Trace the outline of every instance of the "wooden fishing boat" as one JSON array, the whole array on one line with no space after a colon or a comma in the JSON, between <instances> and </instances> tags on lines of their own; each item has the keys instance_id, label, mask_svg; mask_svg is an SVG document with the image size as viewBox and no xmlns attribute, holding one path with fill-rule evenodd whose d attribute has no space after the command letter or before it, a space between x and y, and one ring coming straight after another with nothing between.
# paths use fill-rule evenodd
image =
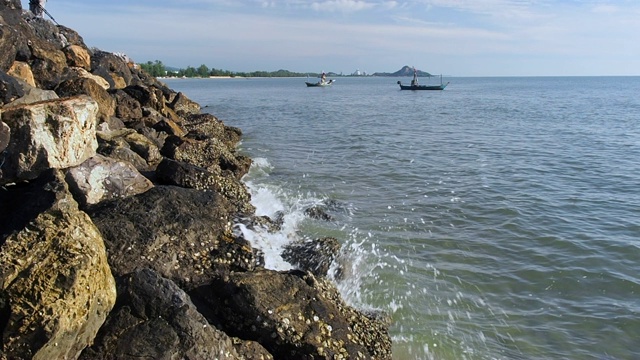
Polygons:
<instances>
[{"instance_id":1,"label":"wooden fishing boat","mask_svg":"<svg viewBox=\"0 0 640 360\"><path fill-rule=\"evenodd\" d=\"M411 85L402 85L401 81L397 81L397 83L400 87L401 90L444 90L449 83L443 84L442 79L442 75L440 75L440 85L418 85L418 78L416 69L414 67L414 74L412 82L411 80Z\"/></svg>"},{"instance_id":2,"label":"wooden fishing boat","mask_svg":"<svg viewBox=\"0 0 640 360\"><path fill-rule=\"evenodd\" d=\"M305 82L306 86L309 87L322 87L331 86L335 81L336 80L332 79L327 82L321 82L321 81L314 83L309 82Z\"/></svg>"},{"instance_id":3,"label":"wooden fishing boat","mask_svg":"<svg viewBox=\"0 0 640 360\"><path fill-rule=\"evenodd\" d=\"M444 90L445 88L449 83L449 82L443 84L435 85L402 85L401 81L396 82L400 85L400 89L403 90Z\"/></svg>"}]
</instances>

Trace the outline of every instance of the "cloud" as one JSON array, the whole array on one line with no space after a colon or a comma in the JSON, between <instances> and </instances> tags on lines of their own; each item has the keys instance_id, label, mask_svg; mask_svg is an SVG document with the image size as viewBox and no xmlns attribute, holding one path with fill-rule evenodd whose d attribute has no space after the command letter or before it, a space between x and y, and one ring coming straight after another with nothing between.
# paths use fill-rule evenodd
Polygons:
<instances>
[{"instance_id":1,"label":"cloud","mask_svg":"<svg viewBox=\"0 0 640 360\"><path fill-rule=\"evenodd\" d=\"M353 0L330 0L332 1L317 2L311 3L311 8L316 11L339 12L355 12L374 8L377 5L365 1Z\"/></svg>"}]
</instances>

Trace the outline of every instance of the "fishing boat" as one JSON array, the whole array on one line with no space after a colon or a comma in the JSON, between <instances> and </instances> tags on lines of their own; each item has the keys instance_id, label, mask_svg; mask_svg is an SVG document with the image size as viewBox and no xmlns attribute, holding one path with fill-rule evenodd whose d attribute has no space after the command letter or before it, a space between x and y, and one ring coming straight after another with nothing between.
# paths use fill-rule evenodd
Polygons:
<instances>
[{"instance_id":1,"label":"fishing boat","mask_svg":"<svg viewBox=\"0 0 640 360\"><path fill-rule=\"evenodd\" d=\"M324 82L320 81L315 83L307 82L305 82L306 86L309 87L322 87L331 86L335 80L333 79L330 80L326 82Z\"/></svg>"},{"instance_id":2,"label":"fishing boat","mask_svg":"<svg viewBox=\"0 0 640 360\"><path fill-rule=\"evenodd\" d=\"M414 67L414 76L412 81L410 85L402 85L401 81L397 81L397 83L400 87L401 90L444 90L449 83L450 82L444 83L442 81L442 75L440 75L440 85L418 85L418 78L416 69Z\"/></svg>"}]
</instances>

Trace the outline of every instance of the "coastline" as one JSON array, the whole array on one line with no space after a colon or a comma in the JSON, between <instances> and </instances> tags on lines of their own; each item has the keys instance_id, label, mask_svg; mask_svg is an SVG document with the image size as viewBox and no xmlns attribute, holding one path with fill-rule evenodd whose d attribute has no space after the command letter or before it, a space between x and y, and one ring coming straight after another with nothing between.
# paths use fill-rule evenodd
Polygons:
<instances>
[{"instance_id":1,"label":"coastline","mask_svg":"<svg viewBox=\"0 0 640 360\"><path fill-rule=\"evenodd\" d=\"M2 17L15 32L13 44L32 43L27 59L17 46L7 49L2 60L2 78L0 144L5 155L0 170L0 219L0 280L3 284L1 308L6 317L2 356L9 358L66 358L93 359L125 357L133 353L141 357L210 358L227 353L229 358L333 358L338 357L391 359L391 343L385 318L378 314L365 314L345 304L333 283L326 279L326 270L338 251L326 240L315 242L312 248L297 243L287 255L296 270L278 272L265 269L263 255L232 228L239 220L243 226L278 228L277 220L256 216L246 185L241 181L253 161L235 150L243 132L200 110L201 106L130 64L120 55L89 48L75 31L23 12L19 1L12 0L0 9Z\"/></svg>"}]
</instances>

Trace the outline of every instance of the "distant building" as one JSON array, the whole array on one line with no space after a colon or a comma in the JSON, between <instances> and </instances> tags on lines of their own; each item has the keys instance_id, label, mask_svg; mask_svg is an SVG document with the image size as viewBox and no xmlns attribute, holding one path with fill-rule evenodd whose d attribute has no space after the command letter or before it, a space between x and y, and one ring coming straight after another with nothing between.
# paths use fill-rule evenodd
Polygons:
<instances>
[{"instance_id":1,"label":"distant building","mask_svg":"<svg viewBox=\"0 0 640 360\"><path fill-rule=\"evenodd\" d=\"M358 69L353 73L350 75L355 76L365 76L367 75L366 72L362 71L359 69Z\"/></svg>"}]
</instances>

